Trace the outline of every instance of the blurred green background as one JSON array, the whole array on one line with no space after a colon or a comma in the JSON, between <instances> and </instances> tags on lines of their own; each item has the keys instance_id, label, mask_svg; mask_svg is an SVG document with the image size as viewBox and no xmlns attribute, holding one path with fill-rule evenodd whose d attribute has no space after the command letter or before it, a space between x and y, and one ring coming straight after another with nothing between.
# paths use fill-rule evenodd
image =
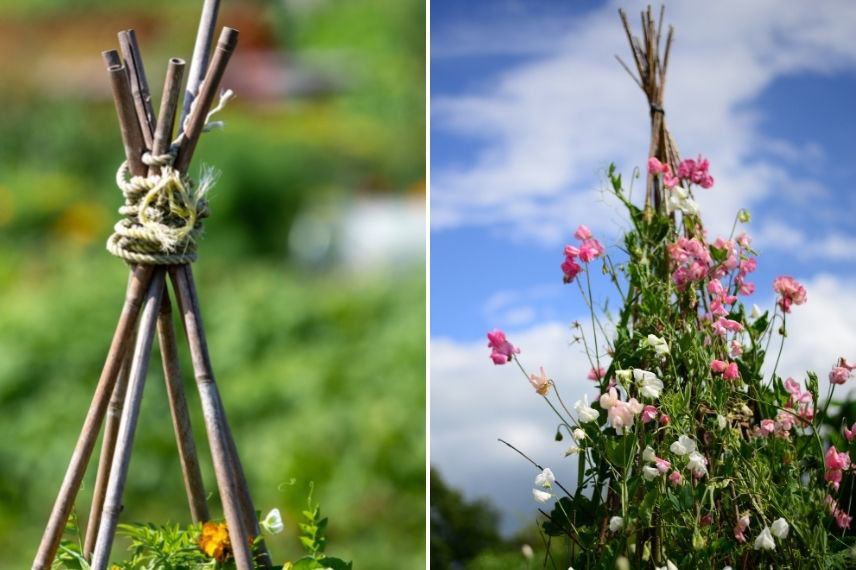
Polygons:
<instances>
[{"instance_id":1,"label":"blurred green background","mask_svg":"<svg viewBox=\"0 0 856 570\"><path fill-rule=\"evenodd\" d=\"M258 509L281 508L287 531L267 541L277 564L299 556L295 524L312 480L324 513L330 517L329 553L355 561L356 568L419 568L425 566L425 277L424 273L425 9L421 0L303 1L223 1L219 23L241 29L239 48L223 83L239 95L218 118L226 120L226 131L204 134L190 172L207 163L221 171L195 270L215 371ZM116 31L136 28L156 104L168 56L190 58L201 1L115 2L107 0L1 0L0 11L0 412L0 569L29 566L94 390L123 299L128 268L103 250L121 201L113 179L123 151L100 51L116 47ZM190 522L156 347L153 355L125 496L124 522ZM196 437L215 514L220 510L184 339L180 347ZM87 517L98 446L78 500L78 513ZM122 556L123 542L117 541L113 557Z\"/></svg>"}]
</instances>

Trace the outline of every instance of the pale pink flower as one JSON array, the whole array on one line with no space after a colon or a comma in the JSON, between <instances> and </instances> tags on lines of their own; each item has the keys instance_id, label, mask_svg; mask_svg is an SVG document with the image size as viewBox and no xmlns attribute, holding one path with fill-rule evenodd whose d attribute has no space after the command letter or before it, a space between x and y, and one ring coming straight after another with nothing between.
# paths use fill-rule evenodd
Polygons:
<instances>
[{"instance_id":1,"label":"pale pink flower","mask_svg":"<svg viewBox=\"0 0 856 570\"><path fill-rule=\"evenodd\" d=\"M847 370L853 371L856 367L856 363L851 362L849 361L844 357L840 357L838 364L839 367L843 367L849 369Z\"/></svg>"},{"instance_id":2,"label":"pale pink flower","mask_svg":"<svg viewBox=\"0 0 856 570\"><path fill-rule=\"evenodd\" d=\"M849 528L851 521L851 517L839 507L838 502L830 496L828 494L825 499L825 503L829 512L833 517L840 528L844 529Z\"/></svg>"},{"instance_id":3,"label":"pale pink flower","mask_svg":"<svg viewBox=\"0 0 856 570\"><path fill-rule=\"evenodd\" d=\"M847 368L842 366L838 366L833 368L829 374L829 379L831 383L836 384L843 384L849 379L851 371Z\"/></svg>"},{"instance_id":4,"label":"pale pink flower","mask_svg":"<svg viewBox=\"0 0 856 570\"><path fill-rule=\"evenodd\" d=\"M597 381L603 378L606 373L606 369L602 367L597 368L592 368L589 372L587 376L588 380Z\"/></svg>"},{"instance_id":5,"label":"pale pink flower","mask_svg":"<svg viewBox=\"0 0 856 570\"><path fill-rule=\"evenodd\" d=\"M760 428L761 434L765 436L773 433L775 429L775 422L770 419L765 419L760 421Z\"/></svg>"},{"instance_id":6,"label":"pale pink flower","mask_svg":"<svg viewBox=\"0 0 856 570\"><path fill-rule=\"evenodd\" d=\"M743 282L741 279L738 290L741 295L748 296L752 295L755 291L756 287L754 283L750 282Z\"/></svg>"},{"instance_id":7,"label":"pale pink flower","mask_svg":"<svg viewBox=\"0 0 856 570\"><path fill-rule=\"evenodd\" d=\"M745 248L749 248L751 243L751 237L746 234L745 232L741 232L735 239L735 240L741 247Z\"/></svg>"},{"instance_id":8,"label":"pale pink flower","mask_svg":"<svg viewBox=\"0 0 856 570\"><path fill-rule=\"evenodd\" d=\"M608 391L602 394L599 399L601 408L608 410L616 404L619 400L617 391L614 387L610 387Z\"/></svg>"},{"instance_id":9,"label":"pale pink flower","mask_svg":"<svg viewBox=\"0 0 856 570\"><path fill-rule=\"evenodd\" d=\"M487 346L491 349L490 357L496 365L500 365L505 364L511 360L514 354L520 353L520 349L515 347L507 340L504 332L496 328L494 331L487 333L489 342Z\"/></svg>"},{"instance_id":10,"label":"pale pink flower","mask_svg":"<svg viewBox=\"0 0 856 570\"><path fill-rule=\"evenodd\" d=\"M547 376L543 367L540 367L540 375L530 374L529 380L538 395L546 396L550 387L550 380Z\"/></svg>"},{"instance_id":11,"label":"pale pink flower","mask_svg":"<svg viewBox=\"0 0 856 570\"><path fill-rule=\"evenodd\" d=\"M683 484L683 478L680 472L674 469L668 478L671 483L676 486Z\"/></svg>"},{"instance_id":12,"label":"pale pink flower","mask_svg":"<svg viewBox=\"0 0 856 570\"><path fill-rule=\"evenodd\" d=\"M671 467L671 463L664 459L655 456L654 462L657 469L661 474L665 474Z\"/></svg>"},{"instance_id":13,"label":"pale pink flower","mask_svg":"<svg viewBox=\"0 0 856 570\"><path fill-rule=\"evenodd\" d=\"M789 313L792 304L800 305L806 302L806 292L804 287L791 277L787 276L781 276L775 279L773 286L773 290L781 296L778 302L784 313Z\"/></svg>"},{"instance_id":14,"label":"pale pink flower","mask_svg":"<svg viewBox=\"0 0 856 570\"><path fill-rule=\"evenodd\" d=\"M730 353L732 357L738 357L742 355L743 351L743 346L736 340L732 340L731 346Z\"/></svg>"},{"instance_id":15,"label":"pale pink flower","mask_svg":"<svg viewBox=\"0 0 856 570\"><path fill-rule=\"evenodd\" d=\"M585 225L580 225L577 229L574 234L576 238L582 241L592 238L592 234L589 228Z\"/></svg>"},{"instance_id":16,"label":"pale pink flower","mask_svg":"<svg viewBox=\"0 0 856 570\"><path fill-rule=\"evenodd\" d=\"M741 516L738 520L734 528L734 535L737 541L741 543L745 543L746 539L744 534L747 529L749 525L749 514Z\"/></svg>"}]
</instances>

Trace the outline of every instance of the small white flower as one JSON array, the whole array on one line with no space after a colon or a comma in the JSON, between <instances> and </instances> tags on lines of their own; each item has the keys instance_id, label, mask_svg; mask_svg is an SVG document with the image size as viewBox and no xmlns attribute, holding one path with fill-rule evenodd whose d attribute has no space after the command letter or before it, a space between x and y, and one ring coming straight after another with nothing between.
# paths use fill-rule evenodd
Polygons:
<instances>
[{"instance_id":1,"label":"small white flower","mask_svg":"<svg viewBox=\"0 0 856 570\"><path fill-rule=\"evenodd\" d=\"M550 489L555 481L555 476L550 468L545 468L541 473L536 476L535 481L535 485L540 486L546 489Z\"/></svg>"},{"instance_id":2,"label":"small white flower","mask_svg":"<svg viewBox=\"0 0 856 570\"><path fill-rule=\"evenodd\" d=\"M656 458L655 452L649 444L643 451L642 456L643 461L648 462L653 462Z\"/></svg>"},{"instance_id":3,"label":"small white flower","mask_svg":"<svg viewBox=\"0 0 856 570\"><path fill-rule=\"evenodd\" d=\"M697 451L691 451L688 456L688 463L687 467L697 475L699 476L707 474L706 460L704 456Z\"/></svg>"},{"instance_id":4,"label":"small white flower","mask_svg":"<svg viewBox=\"0 0 856 570\"><path fill-rule=\"evenodd\" d=\"M718 414L716 418L717 425L720 429L724 429L727 425L727 421L725 417L720 414Z\"/></svg>"},{"instance_id":5,"label":"small white flower","mask_svg":"<svg viewBox=\"0 0 856 570\"><path fill-rule=\"evenodd\" d=\"M628 558L621 556L616 559L615 566L615 570L630 570L630 564Z\"/></svg>"},{"instance_id":6,"label":"small white flower","mask_svg":"<svg viewBox=\"0 0 856 570\"><path fill-rule=\"evenodd\" d=\"M662 381L653 373L649 371L634 368L633 373L634 378L639 385L640 389L640 394L644 397L655 399L659 398L664 386Z\"/></svg>"},{"instance_id":7,"label":"small white flower","mask_svg":"<svg viewBox=\"0 0 856 570\"><path fill-rule=\"evenodd\" d=\"M576 446L572 446L565 451L565 457L568 457L576 454L582 451L582 449L581 448Z\"/></svg>"},{"instance_id":8,"label":"small white flower","mask_svg":"<svg viewBox=\"0 0 856 570\"><path fill-rule=\"evenodd\" d=\"M721 570L732 570L734 569L730 566L726 566Z\"/></svg>"},{"instance_id":9,"label":"small white flower","mask_svg":"<svg viewBox=\"0 0 856 570\"><path fill-rule=\"evenodd\" d=\"M644 466L642 469L642 473L645 480L649 481L653 480L661 475L659 471L656 467L648 466Z\"/></svg>"},{"instance_id":10,"label":"small white flower","mask_svg":"<svg viewBox=\"0 0 856 570\"><path fill-rule=\"evenodd\" d=\"M524 544L521 548L521 552L524 558L528 559L526 560L530 560L534 557L534 552L531 546L527 544Z\"/></svg>"},{"instance_id":11,"label":"small white flower","mask_svg":"<svg viewBox=\"0 0 856 570\"><path fill-rule=\"evenodd\" d=\"M756 549L775 550L775 542L771 533L770 528L765 526L754 542L754 548Z\"/></svg>"},{"instance_id":12,"label":"small white flower","mask_svg":"<svg viewBox=\"0 0 856 570\"><path fill-rule=\"evenodd\" d=\"M655 567L656 570L677 570L676 566L671 560L667 560L666 565L667 566L659 567Z\"/></svg>"},{"instance_id":13,"label":"small white flower","mask_svg":"<svg viewBox=\"0 0 856 570\"><path fill-rule=\"evenodd\" d=\"M783 539L787 537L789 532L789 525L785 518L779 518L772 523L771 528L771 532L776 538Z\"/></svg>"},{"instance_id":14,"label":"small white flower","mask_svg":"<svg viewBox=\"0 0 856 570\"><path fill-rule=\"evenodd\" d=\"M669 346L665 339L652 334L647 335L647 341L650 346L654 349L657 355L664 355L669 354L670 351Z\"/></svg>"},{"instance_id":15,"label":"small white flower","mask_svg":"<svg viewBox=\"0 0 856 570\"><path fill-rule=\"evenodd\" d=\"M624 525L624 519L620 516L614 516L610 518L608 527L611 532L616 532L622 529Z\"/></svg>"},{"instance_id":16,"label":"small white flower","mask_svg":"<svg viewBox=\"0 0 856 570\"><path fill-rule=\"evenodd\" d=\"M599 412L590 406L588 400L587 395L584 395L583 400L576 402L574 406L575 409L578 414L580 423L585 423L597 420Z\"/></svg>"},{"instance_id":17,"label":"small white flower","mask_svg":"<svg viewBox=\"0 0 856 570\"><path fill-rule=\"evenodd\" d=\"M677 455L682 456L687 454L697 449L696 442L692 439L685 435L681 435L678 440L672 443L670 447L670 450Z\"/></svg>"},{"instance_id":18,"label":"small white flower","mask_svg":"<svg viewBox=\"0 0 856 570\"><path fill-rule=\"evenodd\" d=\"M618 380L625 384L629 383L631 378L632 373L632 369L624 369L615 371L615 375Z\"/></svg>"},{"instance_id":19,"label":"small white flower","mask_svg":"<svg viewBox=\"0 0 856 570\"><path fill-rule=\"evenodd\" d=\"M575 428L572 433L574 438L577 442L583 441L586 437L586 433L583 429L579 428Z\"/></svg>"},{"instance_id":20,"label":"small white flower","mask_svg":"<svg viewBox=\"0 0 856 570\"><path fill-rule=\"evenodd\" d=\"M753 321L754 320L758 319L761 315L762 314L760 309L757 304L753 304L751 314L750 312L750 317Z\"/></svg>"},{"instance_id":21,"label":"small white flower","mask_svg":"<svg viewBox=\"0 0 856 570\"><path fill-rule=\"evenodd\" d=\"M552 494L538 489L533 489L532 491L535 501L539 503L543 504L547 502L552 498Z\"/></svg>"},{"instance_id":22,"label":"small white flower","mask_svg":"<svg viewBox=\"0 0 856 570\"><path fill-rule=\"evenodd\" d=\"M272 534L277 534L283 531L284 527L280 512L278 508L273 508L259 524L263 529Z\"/></svg>"}]
</instances>

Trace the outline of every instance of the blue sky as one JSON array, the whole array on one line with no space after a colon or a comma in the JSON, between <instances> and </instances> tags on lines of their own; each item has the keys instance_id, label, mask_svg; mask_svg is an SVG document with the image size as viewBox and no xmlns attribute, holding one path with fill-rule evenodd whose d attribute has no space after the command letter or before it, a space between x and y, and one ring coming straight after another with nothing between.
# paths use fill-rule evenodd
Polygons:
<instances>
[{"instance_id":1,"label":"blue sky","mask_svg":"<svg viewBox=\"0 0 856 570\"><path fill-rule=\"evenodd\" d=\"M541 461L572 473L572 463L562 463L562 445L550 441L554 427L518 371L489 364L484 331L503 327L523 349L523 361L532 369L542 364L566 386L567 399L576 400L586 388L584 359L576 347L569 347L568 323L587 315L576 288L561 284L562 249L579 223L587 223L607 245L616 243L624 224L619 208L601 195L603 169L613 160L626 177L646 160L648 119L643 95L615 61L614 53L628 59L628 48L613 3L528 1L451 2L434 0L431 7L431 338L431 460L449 480L471 496L487 495L503 508L506 530L532 518L528 467L495 444L496 436L514 439ZM818 4L759 2L684 3L667 6L667 21L676 25L676 37L666 92L666 117L684 156L709 155L716 185L698 196L711 237L728 234L737 208L748 207L754 218L746 229L761 254L755 280L759 291L748 300L764 307L771 302L770 284L775 276L788 273L805 282L810 301L795 314L783 364L787 372L799 377L806 367L824 371L838 355L856 356L856 230L856 193L850 189L856 176L856 45L851 32L856 16L852 3L830 2ZM624 3L634 23L642 4ZM610 289L598 281L597 298L606 299Z\"/></svg>"}]
</instances>

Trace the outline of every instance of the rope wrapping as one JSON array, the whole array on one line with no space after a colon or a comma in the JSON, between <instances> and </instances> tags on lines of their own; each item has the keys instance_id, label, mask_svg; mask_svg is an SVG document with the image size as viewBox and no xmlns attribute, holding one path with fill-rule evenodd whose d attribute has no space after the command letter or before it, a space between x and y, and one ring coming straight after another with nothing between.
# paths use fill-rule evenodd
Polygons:
<instances>
[{"instance_id":1,"label":"rope wrapping","mask_svg":"<svg viewBox=\"0 0 856 570\"><path fill-rule=\"evenodd\" d=\"M171 265L191 263L196 260L196 244L202 232L202 220L209 215L206 194L217 178L211 168L204 168L198 186L187 176L183 176L172 167L179 144L184 136L185 121L180 135L173 142L168 153L155 156L147 151L142 157L142 162L148 166L160 168L160 173L147 176L132 176L127 159L121 164L116 174L116 183L124 195L125 203L118 210L123 217L114 227L114 232L108 239L106 246L108 252L132 264ZM235 95L230 89L222 92L217 106L207 113L202 133L225 126L221 121L210 121L211 117L223 109Z\"/></svg>"},{"instance_id":2,"label":"rope wrapping","mask_svg":"<svg viewBox=\"0 0 856 570\"><path fill-rule=\"evenodd\" d=\"M202 221L209 213L205 195L215 180L211 170L204 171L197 189L190 178L181 176L171 166L174 159L173 153L156 156L146 153L143 157L144 164L160 167L160 174L145 176L131 176L127 160L121 164L116 175L116 182L125 197L125 203L118 210L123 217L114 227L114 232L107 241L108 252L133 264L168 265L191 263L196 260L196 244L202 232Z\"/></svg>"}]
</instances>

